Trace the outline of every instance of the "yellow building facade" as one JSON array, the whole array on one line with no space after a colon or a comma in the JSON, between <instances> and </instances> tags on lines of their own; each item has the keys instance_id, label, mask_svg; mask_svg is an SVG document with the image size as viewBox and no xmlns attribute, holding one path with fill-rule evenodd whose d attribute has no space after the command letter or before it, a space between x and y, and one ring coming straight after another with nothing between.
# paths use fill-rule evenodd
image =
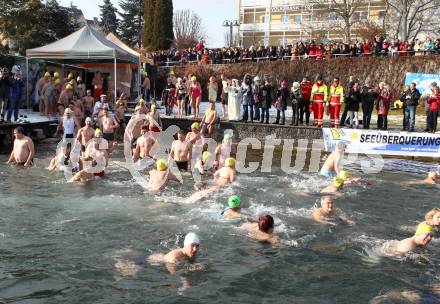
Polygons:
<instances>
[{"instance_id":1,"label":"yellow building facade","mask_svg":"<svg viewBox=\"0 0 440 304\"><path fill-rule=\"evenodd\" d=\"M238 34L240 45L247 48L251 45L286 45L298 41L305 41L313 39L328 41L343 41L345 37L343 21L334 10L338 5L342 4L344 0L238 0L238 12L240 25ZM349 0L355 7L351 21L355 24L351 29L351 39L358 39L357 28L362 21L367 20L373 20L380 23L383 18L386 6L385 0L367 0L363 1Z\"/></svg>"}]
</instances>

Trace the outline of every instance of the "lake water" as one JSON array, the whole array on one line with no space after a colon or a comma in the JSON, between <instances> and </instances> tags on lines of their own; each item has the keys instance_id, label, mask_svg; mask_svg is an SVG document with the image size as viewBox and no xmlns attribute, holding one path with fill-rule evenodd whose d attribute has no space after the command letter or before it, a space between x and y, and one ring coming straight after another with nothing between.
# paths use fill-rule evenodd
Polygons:
<instances>
[{"instance_id":1,"label":"lake water","mask_svg":"<svg viewBox=\"0 0 440 304\"><path fill-rule=\"evenodd\" d=\"M50 173L44 170L55 150L55 143L37 145L36 166L28 170L5 166L6 154L0 157L0 303L280 303L367 303L376 296L391 290L423 292L439 281L440 243L436 239L424 250L425 258L412 255L400 260L368 255L369 248L391 239L401 239L411 235L410 231L432 207L439 207L438 188L426 186L404 186L402 182L422 178L430 164L390 159L385 159L385 168L381 173L372 175L361 174L358 163L350 166L351 175L362 176L372 182L372 186L352 186L345 189L343 196L335 199L336 206L344 210L357 224L353 226L339 225L334 228L324 227L308 219L318 199L318 195L303 196L303 192L317 193L328 182L314 173L285 174L277 167L270 173L241 174L232 186L198 203L186 204L180 203L193 192L193 182L188 177L184 183L168 187L165 193L154 195L146 194L126 170L113 161L123 159L120 150L115 153L104 178L83 185L67 183L62 173ZM249 238L236 221L227 221L217 216L231 194L238 194L242 197L243 211L256 217L265 213L274 215L277 233L285 245L281 248L273 248ZM182 244L184 235L192 230L202 238L198 261L207 265L205 270L194 272L190 265L184 265L178 274L170 274L164 266L150 266L145 260L151 253L166 252Z\"/></svg>"}]
</instances>

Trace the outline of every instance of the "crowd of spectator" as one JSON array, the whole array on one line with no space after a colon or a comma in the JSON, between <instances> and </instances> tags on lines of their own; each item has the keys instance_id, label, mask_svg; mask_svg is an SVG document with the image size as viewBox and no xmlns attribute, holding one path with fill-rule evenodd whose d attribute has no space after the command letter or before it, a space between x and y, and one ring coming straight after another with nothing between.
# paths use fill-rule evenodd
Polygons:
<instances>
[{"instance_id":1,"label":"crowd of spectator","mask_svg":"<svg viewBox=\"0 0 440 304\"><path fill-rule=\"evenodd\" d=\"M206 48L201 40L194 48L179 50L173 49L148 53L145 54L154 60L155 64L164 65L177 65L191 63L221 64L228 63L237 63L250 61L271 60L321 59L330 57L347 56L387 56L423 55L436 53L440 53L440 39L433 40L428 37L424 39L412 39L408 41L391 40L378 36L372 41L366 40L349 44L336 42L327 44L321 43L319 44L314 41L308 42L297 42L293 44L285 46L252 46L248 48L228 47L213 49Z\"/></svg>"}]
</instances>

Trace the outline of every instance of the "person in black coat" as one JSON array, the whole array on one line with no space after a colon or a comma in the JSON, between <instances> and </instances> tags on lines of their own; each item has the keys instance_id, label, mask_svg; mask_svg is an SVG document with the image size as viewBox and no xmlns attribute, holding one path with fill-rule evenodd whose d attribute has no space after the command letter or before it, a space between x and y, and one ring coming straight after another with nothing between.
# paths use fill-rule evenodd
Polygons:
<instances>
[{"instance_id":1,"label":"person in black coat","mask_svg":"<svg viewBox=\"0 0 440 304\"><path fill-rule=\"evenodd\" d=\"M277 108L277 112L276 121L273 123L283 125L285 124L285 112L287 108L287 103L289 99L290 95L288 84L286 80L282 80L280 84L280 88L277 92L276 100L275 103L275 107Z\"/></svg>"},{"instance_id":2,"label":"person in black coat","mask_svg":"<svg viewBox=\"0 0 440 304\"><path fill-rule=\"evenodd\" d=\"M378 94L368 79L365 84L361 89L361 99L363 115L363 119L362 121L364 130L365 129L370 129L370 125L371 117L374 107L374 103L378 96Z\"/></svg>"},{"instance_id":3,"label":"person in black coat","mask_svg":"<svg viewBox=\"0 0 440 304\"><path fill-rule=\"evenodd\" d=\"M268 124L269 122L269 111L271 107L273 99L272 94L273 96L273 87L268 77L266 75L264 78L264 84L261 89L262 91L262 103L261 101L262 112L260 118L260 123L263 123Z\"/></svg>"},{"instance_id":4,"label":"person in black coat","mask_svg":"<svg viewBox=\"0 0 440 304\"><path fill-rule=\"evenodd\" d=\"M10 89L12 81L11 77L9 75L9 70L6 68L2 68L4 69L0 69L0 122L4 122L4 120L8 106L10 91Z\"/></svg>"},{"instance_id":5,"label":"person in black coat","mask_svg":"<svg viewBox=\"0 0 440 304\"><path fill-rule=\"evenodd\" d=\"M359 123L358 116L359 107L361 100L360 88L360 84L357 82L355 82L350 90L346 99L346 107L348 111L348 113L350 128L358 128Z\"/></svg>"}]
</instances>

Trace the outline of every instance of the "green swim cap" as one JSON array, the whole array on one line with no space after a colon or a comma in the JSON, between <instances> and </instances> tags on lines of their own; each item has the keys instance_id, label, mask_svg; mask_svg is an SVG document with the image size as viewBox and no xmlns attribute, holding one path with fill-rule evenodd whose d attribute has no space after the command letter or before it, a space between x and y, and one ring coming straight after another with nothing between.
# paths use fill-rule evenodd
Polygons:
<instances>
[{"instance_id":1,"label":"green swim cap","mask_svg":"<svg viewBox=\"0 0 440 304\"><path fill-rule=\"evenodd\" d=\"M234 195L230 197L228 201L228 204L231 209L240 207L240 205L241 201L239 196L235 195Z\"/></svg>"}]
</instances>

